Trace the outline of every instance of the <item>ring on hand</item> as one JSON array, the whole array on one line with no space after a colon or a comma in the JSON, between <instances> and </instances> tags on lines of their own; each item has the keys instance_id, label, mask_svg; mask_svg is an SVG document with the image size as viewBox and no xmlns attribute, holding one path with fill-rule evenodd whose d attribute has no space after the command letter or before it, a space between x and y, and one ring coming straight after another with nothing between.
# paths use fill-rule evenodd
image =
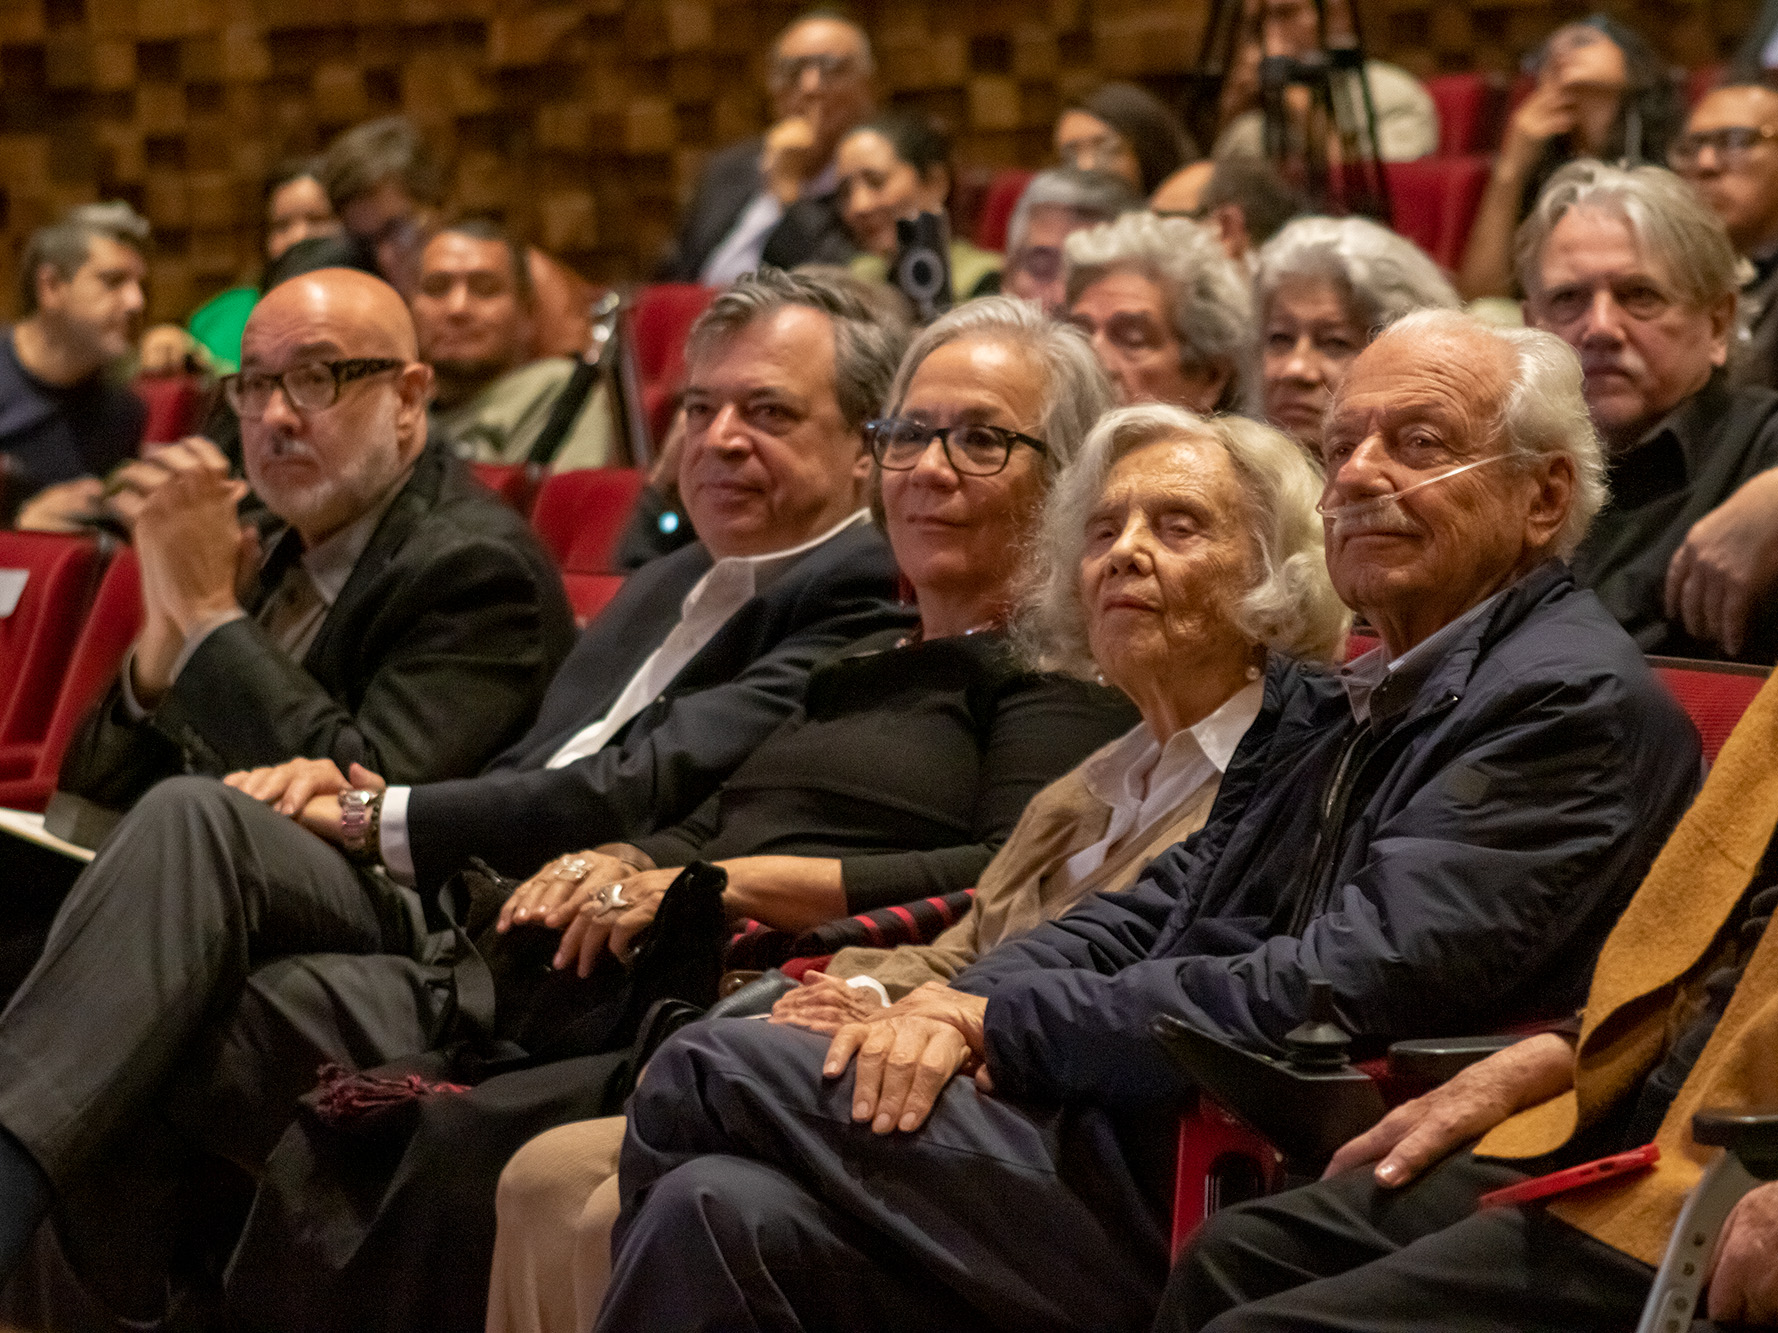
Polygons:
<instances>
[{"instance_id":1,"label":"ring on hand","mask_svg":"<svg viewBox=\"0 0 1778 1333\"><path fill-rule=\"evenodd\" d=\"M615 883L602 888L594 899L600 916L614 911L625 910L634 905L622 897L620 884Z\"/></svg>"},{"instance_id":2,"label":"ring on hand","mask_svg":"<svg viewBox=\"0 0 1778 1333\"><path fill-rule=\"evenodd\" d=\"M565 861L561 867L561 872L578 881L585 878L590 868L588 862L583 858L575 858Z\"/></svg>"}]
</instances>

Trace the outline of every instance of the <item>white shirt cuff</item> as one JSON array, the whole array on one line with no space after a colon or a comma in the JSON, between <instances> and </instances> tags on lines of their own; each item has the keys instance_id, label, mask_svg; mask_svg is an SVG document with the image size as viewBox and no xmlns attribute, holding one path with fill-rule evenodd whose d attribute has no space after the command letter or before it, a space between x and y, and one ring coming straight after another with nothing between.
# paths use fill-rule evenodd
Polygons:
<instances>
[{"instance_id":1,"label":"white shirt cuff","mask_svg":"<svg viewBox=\"0 0 1778 1333\"><path fill-rule=\"evenodd\" d=\"M870 990L877 995L883 1006L888 1007L892 1002L883 984L874 978L867 975L858 975L847 979L845 984L849 987Z\"/></svg>"},{"instance_id":2,"label":"white shirt cuff","mask_svg":"<svg viewBox=\"0 0 1778 1333\"><path fill-rule=\"evenodd\" d=\"M407 809L411 786L391 786L385 790L380 812L378 836L382 864L392 879L405 886L413 887L416 877L406 827Z\"/></svg>"}]
</instances>

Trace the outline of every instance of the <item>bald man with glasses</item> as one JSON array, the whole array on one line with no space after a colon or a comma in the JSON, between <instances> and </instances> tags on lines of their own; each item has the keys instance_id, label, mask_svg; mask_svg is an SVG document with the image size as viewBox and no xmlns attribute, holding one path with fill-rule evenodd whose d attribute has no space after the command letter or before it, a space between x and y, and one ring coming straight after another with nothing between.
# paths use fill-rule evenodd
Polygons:
<instances>
[{"instance_id":1,"label":"bald man with glasses","mask_svg":"<svg viewBox=\"0 0 1778 1333\"><path fill-rule=\"evenodd\" d=\"M88 841L162 778L184 773L221 775L306 757L423 781L470 775L524 731L572 642L573 626L556 571L522 519L477 485L465 466L425 447L431 370L417 359L414 329L398 293L374 276L328 269L278 286L255 309L244 346L243 371L222 381L228 402L241 418L246 479L233 478L221 453L203 437L187 438L128 465L112 478L110 506L131 532L141 572L145 625L110 693L86 721L64 761L61 798L53 822Z\"/></svg>"}]
</instances>

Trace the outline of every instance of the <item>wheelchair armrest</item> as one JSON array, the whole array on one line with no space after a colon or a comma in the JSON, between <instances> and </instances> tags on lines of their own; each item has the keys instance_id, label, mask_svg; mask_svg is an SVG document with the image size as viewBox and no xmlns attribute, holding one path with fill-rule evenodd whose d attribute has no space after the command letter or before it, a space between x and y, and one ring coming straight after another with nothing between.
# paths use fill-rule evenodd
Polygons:
<instances>
[{"instance_id":1,"label":"wheelchair armrest","mask_svg":"<svg viewBox=\"0 0 1778 1333\"><path fill-rule=\"evenodd\" d=\"M1444 1083L1465 1068L1522 1040L1522 1036L1509 1034L1403 1040L1391 1044L1388 1050L1388 1073L1394 1078L1430 1086Z\"/></svg>"},{"instance_id":2,"label":"wheelchair armrest","mask_svg":"<svg viewBox=\"0 0 1778 1333\"><path fill-rule=\"evenodd\" d=\"M779 997L797 986L796 982L774 967L727 994L710 1007L705 1016L710 1018L731 1017L753 1017L769 1013L773 1005Z\"/></svg>"},{"instance_id":3,"label":"wheelchair armrest","mask_svg":"<svg viewBox=\"0 0 1778 1333\"><path fill-rule=\"evenodd\" d=\"M1778 1180L1778 1112L1755 1113L1715 1108L1697 1112L1692 1119L1692 1136L1699 1145L1722 1147L1739 1159L1750 1175L1762 1181Z\"/></svg>"},{"instance_id":4,"label":"wheelchair armrest","mask_svg":"<svg viewBox=\"0 0 1778 1333\"><path fill-rule=\"evenodd\" d=\"M1367 1075L1347 1064L1333 1069L1299 1069L1279 1060L1243 1049L1200 1030L1173 1015L1159 1015L1149 1029L1177 1065L1224 1108L1270 1140L1296 1171L1318 1171L1339 1147L1380 1120L1385 1109L1378 1085Z\"/></svg>"}]
</instances>

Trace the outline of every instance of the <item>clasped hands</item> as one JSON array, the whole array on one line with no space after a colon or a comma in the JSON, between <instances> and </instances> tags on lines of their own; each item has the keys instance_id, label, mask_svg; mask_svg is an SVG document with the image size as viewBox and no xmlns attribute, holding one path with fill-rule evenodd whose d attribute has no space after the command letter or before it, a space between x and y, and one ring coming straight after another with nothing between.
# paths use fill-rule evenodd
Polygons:
<instances>
[{"instance_id":1,"label":"clasped hands","mask_svg":"<svg viewBox=\"0 0 1778 1333\"><path fill-rule=\"evenodd\" d=\"M341 843L339 793L349 790L385 791L386 779L354 762L343 776L333 760L300 758L280 764L226 774L222 782L257 800L272 806L278 813L294 819L310 831L337 845Z\"/></svg>"},{"instance_id":2,"label":"clasped hands","mask_svg":"<svg viewBox=\"0 0 1778 1333\"><path fill-rule=\"evenodd\" d=\"M601 952L607 950L623 962L632 956L639 933L652 923L662 898L681 872L677 867L655 868L638 848L612 843L604 847L558 857L518 887L503 906L495 927L502 933L518 925L535 925L564 932L552 964L558 970L573 963L579 976L588 977Z\"/></svg>"},{"instance_id":3,"label":"clasped hands","mask_svg":"<svg viewBox=\"0 0 1778 1333\"><path fill-rule=\"evenodd\" d=\"M984 1020L988 1000L955 990L937 981L925 983L895 1004L885 1008L834 978L811 972L801 987L778 1000L770 1021L833 1034L822 1070L826 1078L838 1078L850 1064L855 1065L852 1118L880 1134L912 1131L924 1123L946 1085L959 1073L972 1073L980 1091L994 1090L984 1059Z\"/></svg>"}]
</instances>

